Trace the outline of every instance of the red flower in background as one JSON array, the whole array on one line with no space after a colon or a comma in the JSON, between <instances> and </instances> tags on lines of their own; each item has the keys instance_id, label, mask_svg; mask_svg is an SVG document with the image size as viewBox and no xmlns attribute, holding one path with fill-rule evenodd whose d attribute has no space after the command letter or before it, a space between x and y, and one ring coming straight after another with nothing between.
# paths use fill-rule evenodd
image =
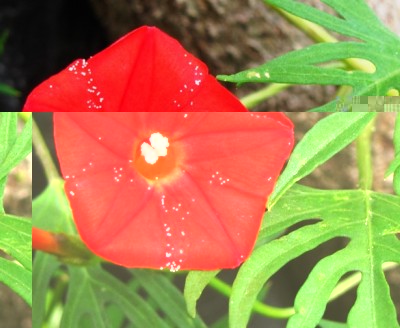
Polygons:
<instances>
[{"instance_id":1,"label":"red flower in background","mask_svg":"<svg viewBox=\"0 0 400 328\"><path fill-rule=\"evenodd\" d=\"M293 146L293 126L289 119L281 113L54 113L54 121L56 149L66 183L65 189L70 202L77 228L82 239L94 253L114 263L129 267L167 268L173 271L180 269L210 270L236 267L248 257L255 243L268 196L271 192L281 169Z\"/></svg>"},{"instance_id":2,"label":"red flower in background","mask_svg":"<svg viewBox=\"0 0 400 328\"><path fill-rule=\"evenodd\" d=\"M215 78L208 74L208 70L205 64L186 51L178 42L155 27L142 27L126 35L104 50L87 60L78 59L65 69L47 80L34 89L27 99L23 111L34 112L71 112L104 111L108 112L189 111L216 111L225 112L246 111L239 101L217 82Z\"/></svg>"}]
</instances>

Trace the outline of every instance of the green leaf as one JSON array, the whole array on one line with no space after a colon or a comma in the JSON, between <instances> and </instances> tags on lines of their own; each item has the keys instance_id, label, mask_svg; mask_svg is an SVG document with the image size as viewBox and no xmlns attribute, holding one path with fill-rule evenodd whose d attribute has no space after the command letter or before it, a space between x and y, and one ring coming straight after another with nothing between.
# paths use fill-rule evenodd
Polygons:
<instances>
[{"instance_id":1,"label":"green leaf","mask_svg":"<svg viewBox=\"0 0 400 328\"><path fill-rule=\"evenodd\" d=\"M336 322L325 320L321 320L320 324L319 322L319 327L322 328L348 328L348 325L347 325L343 323Z\"/></svg>"},{"instance_id":2,"label":"green leaf","mask_svg":"<svg viewBox=\"0 0 400 328\"><path fill-rule=\"evenodd\" d=\"M398 167L394 173L393 183L394 189L397 195L400 195L400 166L399 169Z\"/></svg>"},{"instance_id":3,"label":"green leaf","mask_svg":"<svg viewBox=\"0 0 400 328\"><path fill-rule=\"evenodd\" d=\"M32 117L27 121L22 131L18 136L17 131L17 123L18 113L2 112L0 115L0 180L7 176L10 171L23 159L32 151ZM2 192L0 196L2 199Z\"/></svg>"},{"instance_id":4,"label":"green leaf","mask_svg":"<svg viewBox=\"0 0 400 328\"><path fill-rule=\"evenodd\" d=\"M17 127L18 113L2 112L0 114L0 250L7 254L6 258L0 257L0 281L3 282L22 297L28 304L32 305L32 293L31 282L32 278L31 247L31 220L5 214L3 204L4 189L10 172L17 164L31 152L31 127L27 123L22 132L18 136Z\"/></svg>"},{"instance_id":5,"label":"green leaf","mask_svg":"<svg viewBox=\"0 0 400 328\"><path fill-rule=\"evenodd\" d=\"M118 279L98 265L83 267L67 265L67 273L69 280L66 289L67 297L65 303L55 292L49 293L56 273L60 271L61 263L54 257L40 252L35 254L34 263L33 285L34 295L33 328L40 328L46 325L48 319L55 316L47 312L53 310L46 305L50 294L51 304L61 304L63 309L59 324L61 328L89 327L116 327L123 317L133 327L158 327L162 328L179 327L206 327L199 318L193 319L187 314L183 296L177 289L170 280L166 279L163 273L140 270L131 270L130 284ZM73 234L75 230L69 206L63 188L63 180L54 180L43 193L33 201L33 220L34 226L48 230ZM147 298L142 295L143 289L148 293ZM159 316L161 311L164 316Z\"/></svg>"},{"instance_id":6,"label":"green leaf","mask_svg":"<svg viewBox=\"0 0 400 328\"><path fill-rule=\"evenodd\" d=\"M6 94L7 95L16 97L21 95L20 91L16 90L16 89L5 84L0 83L0 93Z\"/></svg>"},{"instance_id":7,"label":"green leaf","mask_svg":"<svg viewBox=\"0 0 400 328\"><path fill-rule=\"evenodd\" d=\"M48 289L53 276L57 269L59 268L60 264L55 257L51 256L41 253L36 253L34 257L33 266L32 286L33 290L33 305L32 318L32 327L36 328L40 328L44 327L45 316L47 315L46 311L47 295L49 294Z\"/></svg>"},{"instance_id":8,"label":"green leaf","mask_svg":"<svg viewBox=\"0 0 400 328\"><path fill-rule=\"evenodd\" d=\"M0 180L0 213L4 213L3 202L3 197L5 188L7 181L7 176L6 176L1 179Z\"/></svg>"},{"instance_id":9,"label":"green leaf","mask_svg":"<svg viewBox=\"0 0 400 328\"><path fill-rule=\"evenodd\" d=\"M279 178L273 193L269 199L268 208L272 208L282 195L295 183L310 173L316 168L351 143L360 133L363 129L374 117L376 113L335 113L319 121L313 128L309 130L295 148L285 169Z\"/></svg>"},{"instance_id":10,"label":"green leaf","mask_svg":"<svg viewBox=\"0 0 400 328\"><path fill-rule=\"evenodd\" d=\"M8 286L25 300L25 302L32 306L32 285L31 287L32 274L31 270L28 270L19 264L15 262L10 261L0 257L0 282L4 283Z\"/></svg>"},{"instance_id":11,"label":"green leaf","mask_svg":"<svg viewBox=\"0 0 400 328\"><path fill-rule=\"evenodd\" d=\"M221 270L214 271L191 271L187 276L185 284L184 292L184 296L186 301L188 314L194 317L196 316L196 304L202 293L205 288L209 283Z\"/></svg>"},{"instance_id":12,"label":"green leaf","mask_svg":"<svg viewBox=\"0 0 400 328\"><path fill-rule=\"evenodd\" d=\"M398 153L400 152L400 113L398 113L396 117L395 127L394 134L393 142L394 144L395 152Z\"/></svg>"},{"instance_id":13,"label":"green leaf","mask_svg":"<svg viewBox=\"0 0 400 328\"><path fill-rule=\"evenodd\" d=\"M396 193L396 194L400 195L400 114L397 114L394 133L394 137L395 159L393 160L385 173L385 178L389 176L389 175L393 173L394 174L393 181L393 187Z\"/></svg>"},{"instance_id":14,"label":"green leaf","mask_svg":"<svg viewBox=\"0 0 400 328\"><path fill-rule=\"evenodd\" d=\"M400 152L393 161L392 161L387 170L385 173L385 178L396 171L396 169L400 168Z\"/></svg>"},{"instance_id":15,"label":"green leaf","mask_svg":"<svg viewBox=\"0 0 400 328\"><path fill-rule=\"evenodd\" d=\"M246 70L233 75L219 75L217 79L241 84L246 82L265 83L316 84L323 85L344 85L353 87L352 96L371 95L384 96L392 88L400 89L400 38L384 26L363 0L354 1L349 5L341 0L324 0L323 2L335 10L341 17L334 16L308 5L292 0L264 0L269 4L343 35L359 39L359 41L349 41L315 44L308 47L285 54L258 67ZM353 58L359 58L372 62L375 66L375 72L351 71L321 65L337 60L346 60ZM316 111L337 111L338 100L335 100L315 110Z\"/></svg>"},{"instance_id":16,"label":"green leaf","mask_svg":"<svg viewBox=\"0 0 400 328\"><path fill-rule=\"evenodd\" d=\"M229 327L229 318L227 314L225 315L219 319L214 323L209 327L211 328L224 328Z\"/></svg>"},{"instance_id":17,"label":"green leaf","mask_svg":"<svg viewBox=\"0 0 400 328\"><path fill-rule=\"evenodd\" d=\"M183 328L196 327L206 327L204 323L198 317L194 319L190 317L186 310L185 301L182 294L165 276L159 272L148 270L131 270L133 275L149 295L149 296L153 298L159 308L167 317L171 327Z\"/></svg>"},{"instance_id":18,"label":"green leaf","mask_svg":"<svg viewBox=\"0 0 400 328\"><path fill-rule=\"evenodd\" d=\"M4 214L0 214L0 248L4 251L9 255L13 257L21 264L26 268L30 270L32 269L31 256L31 220L29 219Z\"/></svg>"},{"instance_id":19,"label":"green leaf","mask_svg":"<svg viewBox=\"0 0 400 328\"><path fill-rule=\"evenodd\" d=\"M3 282L20 295L28 304L32 305L32 289L31 285L32 275L31 252L31 222L29 219L12 216L4 214L0 214L0 249L13 258L7 259L0 257L0 281Z\"/></svg>"},{"instance_id":20,"label":"green leaf","mask_svg":"<svg viewBox=\"0 0 400 328\"><path fill-rule=\"evenodd\" d=\"M34 227L55 232L64 232L70 234L77 233L72 220L72 215L67 198L64 191L64 181L60 179L58 180L53 180L43 192L33 200L32 207L32 223Z\"/></svg>"},{"instance_id":21,"label":"green leaf","mask_svg":"<svg viewBox=\"0 0 400 328\"><path fill-rule=\"evenodd\" d=\"M3 163L17 136L17 121L18 117L16 113L9 112L5 112L0 114L0 140L2 141L0 145L0 163Z\"/></svg>"},{"instance_id":22,"label":"green leaf","mask_svg":"<svg viewBox=\"0 0 400 328\"><path fill-rule=\"evenodd\" d=\"M113 327L115 326L107 315L106 309L112 304L116 305L125 315L134 327L168 327L158 315L156 311L142 297L128 289L126 285L99 267L99 266L84 268L69 267L70 279L67 299L61 323L61 327ZM86 316L90 319L90 323L83 325L82 320Z\"/></svg>"},{"instance_id":23,"label":"green leaf","mask_svg":"<svg viewBox=\"0 0 400 328\"><path fill-rule=\"evenodd\" d=\"M395 159L394 159L385 173L385 178L387 177L394 172L399 166L400 168L400 114L397 114L397 115L395 123L395 127L393 137L393 141L395 152Z\"/></svg>"},{"instance_id":24,"label":"green leaf","mask_svg":"<svg viewBox=\"0 0 400 328\"><path fill-rule=\"evenodd\" d=\"M233 286L230 302L230 323L232 328L246 327L253 305L262 287L276 272L293 259L336 237L345 237L350 240L346 247L324 258L317 263L296 296L295 305L296 312L289 320L288 327L314 327L320 322L333 289L345 274L351 272L361 272L362 279L357 292L357 299L348 316L347 324L351 327L398 327L396 312L382 268L385 262L400 262L400 241L395 234L400 232L400 197L363 190L325 191L294 185L266 215L265 219L267 223L264 227L272 235L305 220L318 218L318 222L301 227L256 249L240 269Z\"/></svg>"},{"instance_id":25,"label":"green leaf","mask_svg":"<svg viewBox=\"0 0 400 328\"><path fill-rule=\"evenodd\" d=\"M115 327L115 323L110 320L107 310L111 305L115 305L131 323L132 327L183 327L206 327L199 318L195 319L190 318L186 311L184 300L182 295L164 275L148 270L132 270L131 272L138 285L148 293L148 297L144 298L135 290L130 290L126 284L114 277L99 266L80 268L69 266L68 269L70 276L67 299L64 310L64 314L61 321L61 327L71 328L76 327ZM90 318L90 322L83 324L85 317ZM158 314L163 313L162 317Z\"/></svg>"}]
</instances>

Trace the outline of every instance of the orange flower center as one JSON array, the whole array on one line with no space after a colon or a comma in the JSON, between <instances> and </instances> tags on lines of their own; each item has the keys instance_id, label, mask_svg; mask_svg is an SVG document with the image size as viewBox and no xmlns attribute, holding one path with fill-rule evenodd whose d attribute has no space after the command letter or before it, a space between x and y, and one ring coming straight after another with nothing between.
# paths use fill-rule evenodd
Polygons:
<instances>
[{"instance_id":1,"label":"orange flower center","mask_svg":"<svg viewBox=\"0 0 400 328\"><path fill-rule=\"evenodd\" d=\"M159 180L172 177L174 172L177 168L179 151L174 145L170 145L167 137L164 137L161 133L158 132L152 133L149 139L142 142L136 150L134 162L134 167L141 175L152 183L154 183Z\"/></svg>"}]
</instances>

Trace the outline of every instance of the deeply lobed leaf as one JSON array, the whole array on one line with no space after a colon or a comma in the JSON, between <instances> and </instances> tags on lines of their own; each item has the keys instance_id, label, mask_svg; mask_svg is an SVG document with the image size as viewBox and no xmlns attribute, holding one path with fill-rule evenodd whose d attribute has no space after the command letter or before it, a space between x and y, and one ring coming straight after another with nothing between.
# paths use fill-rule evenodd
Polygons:
<instances>
[{"instance_id":1,"label":"deeply lobed leaf","mask_svg":"<svg viewBox=\"0 0 400 328\"><path fill-rule=\"evenodd\" d=\"M293 51L270 61L258 67L227 76L223 75L217 76L221 80L242 84L247 82L264 83L275 82L279 83L337 85L345 85L352 86L352 96L370 95L383 96L391 89L400 89L400 40L399 36L390 31L379 21L374 13L363 0L353 1L351 6L338 0L324 0L323 2L335 10L341 17L331 15L305 4L292 0L265 0L265 2L343 35L359 39L359 41L350 41L334 43L326 43L316 44L300 50ZM371 62L376 68L374 72L349 70L319 66L322 64L337 60L349 59L360 58ZM337 105L337 99L329 103L313 110L318 111L336 111Z\"/></svg>"},{"instance_id":2,"label":"deeply lobed leaf","mask_svg":"<svg viewBox=\"0 0 400 328\"><path fill-rule=\"evenodd\" d=\"M289 321L288 327L315 327L322 318L327 303L334 287L345 273L359 270L364 277L358 288L357 300L349 314L348 323L351 327L398 327L394 303L390 298L389 288L383 273L382 264L386 262L400 262L400 243L395 234L400 231L400 223L398 216L400 209L400 197L363 190L326 191L297 186L289 190L266 216L269 235L286 229L297 223L313 218L319 218L319 222L299 228L292 232L256 249L248 260L241 268L235 281L230 302L230 322L232 327L246 327L253 304L261 288L270 277L292 259L336 237L347 237L350 241L345 248L319 261L312 271L297 295L295 302L296 313Z\"/></svg>"}]
</instances>

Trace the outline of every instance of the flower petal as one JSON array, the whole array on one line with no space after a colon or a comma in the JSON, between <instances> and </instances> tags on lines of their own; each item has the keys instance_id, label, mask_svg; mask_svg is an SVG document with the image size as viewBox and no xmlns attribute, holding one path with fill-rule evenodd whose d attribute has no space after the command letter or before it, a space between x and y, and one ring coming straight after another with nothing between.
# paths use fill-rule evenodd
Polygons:
<instances>
[{"instance_id":1,"label":"flower petal","mask_svg":"<svg viewBox=\"0 0 400 328\"><path fill-rule=\"evenodd\" d=\"M156 28L147 26L134 30L88 60L78 59L61 72L51 77L34 89L27 99L23 111L69 112L104 111L110 112L187 111L246 111L239 101L216 81L208 72L206 65L189 53L175 40Z\"/></svg>"},{"instance_id":2,"label":"flower petal","mask_svg":"<svg viewBox=\"0 0 400 328\"><path fill-rule=\"evenodd\" d=\"M236 267L248 257L255 243L268 196L271 192L281 169L293 146L293 125L282 113L104 113L55 113L55 138L58 156L66 183L65 188L70 201L78 231L84 241L92 251L112 262L130 267L167 268L172 271L184 269L210 270ZM153 134L158 132L169 140L168 152L175 147L183 155L176 158L174 176L154 180L142 174L132 162L138 147Z\"/></svg>"}]
</instances>

